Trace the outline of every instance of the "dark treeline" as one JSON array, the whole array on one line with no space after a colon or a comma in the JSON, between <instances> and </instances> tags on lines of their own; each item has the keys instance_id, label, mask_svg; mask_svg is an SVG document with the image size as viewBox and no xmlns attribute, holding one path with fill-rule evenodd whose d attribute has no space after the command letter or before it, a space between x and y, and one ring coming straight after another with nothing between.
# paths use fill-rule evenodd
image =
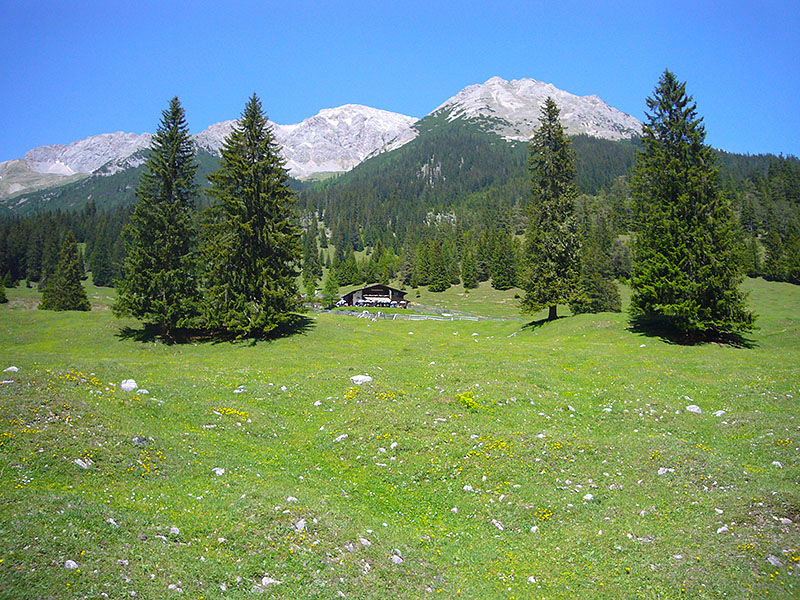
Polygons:
<instances>
[{"instance_id":1,"label":"dark treeline","mask_svg":"<svg viewBox=\"0 0 800 600\"><path fill-rule=\"evenodd\" d=\"M82 258L85 269L91 271L95 285L110 287L119 275L119 267L124 257L124 247L121 230L129 218L130 206L118 206L112 209L101 209L92 201L80 210L44 212L26 217L6 217L0 220L0 271L6 282L15 285L20 282L37 283L40 289L45 285L48 276L55 271L62 240L68 231L72 232L77 242L83 245Z\"/></svg>"},{"instance_id":2,"label":"dark treeline","mask_svg":"<svg viewBox=\"0 0 800 600\"><path fill-rule=\"evenodd\" d=\"M459 283L469 288L487 280L500 290L516 286L523 259L522 240L528 219L530 192L527 143L506 143L475 125L449 128L444 120L426 119L419 137L398 150L370 159L347 174L307 187L298 194L298 209L302 216L303 286L310 293L321 284L324 268L331 268L339 285L396 281L410 287L427 286L437 291ZM748 275L800 284L800 161L794 157L766 155L749 156L718 152L721 186L731 201L739 220L740 254ZM125 252L120 233L129 216L130 205L116 205L112 199L97 196L80 210L58 210L21 217L0 217L0 273L8 284L21 281L42 282L53 269L62 237L70 229L83 249L83 258L97 285L113 285ZM583 264L610 277L626 279L630 272L631 257L628 243L634 223L627 177L639 145L637 141L612 142L579 135L571 140L576 156L578 198L575 208L584 249ZM210 169L200 160L200 171ZM201 198L198 211L207 203Z\"/></svg>"}]
</instances>

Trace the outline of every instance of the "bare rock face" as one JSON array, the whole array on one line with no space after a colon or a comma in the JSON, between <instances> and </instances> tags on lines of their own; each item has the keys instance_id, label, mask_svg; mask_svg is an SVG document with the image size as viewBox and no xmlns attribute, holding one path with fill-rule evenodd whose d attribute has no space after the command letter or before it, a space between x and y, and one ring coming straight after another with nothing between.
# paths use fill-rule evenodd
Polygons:
<instances>
[{"instance_id":1,"label":"bare rock face","mask_svg":"<svg viewBox=\"0 0 800 600\"><path fill-rule=\"evenodd\" d=\"M568 134L585 134L595 137L613 140L628 138L641 133L641 124L637 119L610 106L596 96L577 96L559 89L550 84L528 79L507 81L499 77L493 77L484 83L468 86L434 110L433 115L446 114L449 121L457 119L490 119L490 128L506 139L528 141L538 127L541 107L547 97L552 97L560 109L560 119Z\"/></svg>"},{"instance_id":2,"label":"bare rock face","mask_svg":"<svg viewBox=\"0 0 800 600\"><path fill-rule=\"evenodd\" d=\"M110 163L117 161L123 161L120 167L137 166L124 161L133 155L150 147L152 135L148 133L141 134L117 132L97 135L66 145L48 145L32 149L26 153L25 159L29 168L38 173L48 173L68 176L78 173L91 173Z\"/></svg>"},{"instance_id":3,"label":"bare rock face","mask_svg":"<svg viewBox=\"0 0 800 600\"><path fill-rule=\"evenodd\" d=\"M318 114L308 118L297 124L283 125L270 122L287 169L292 176L302 179L317 173L342 172L350 170L369 156L381 150L396 139L412 140L416 133L411 126L416 122L416 118L359 105L349 104L340 107L321 110ZM236 121L226 121L212 125L193 137L197 146L211 153L218 154L224 140L229 135Z\"/></svg>"}]
</instances>

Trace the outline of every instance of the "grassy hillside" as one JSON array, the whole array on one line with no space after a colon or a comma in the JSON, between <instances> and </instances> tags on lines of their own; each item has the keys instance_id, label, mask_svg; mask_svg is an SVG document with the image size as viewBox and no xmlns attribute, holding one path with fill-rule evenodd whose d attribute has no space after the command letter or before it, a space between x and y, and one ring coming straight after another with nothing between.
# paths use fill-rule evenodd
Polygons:
<instances>
[{"instance_id":1,"label":"grassy hillside","mask_svg":"<svg viewBox=\"0 0 800 600\"><path fill-rule=\"evenodd\" d=\"M112 290L89 288L94 310L87 314L36 311L37 292L23 288L9 289L10 304L0 305L0 370L14 364L20 371L3 373L0 388L0 598L190 598L249 598L259 591L269 598L753 598L794 598L800 596L800 494L798 490L800 287L750 280L751 305L762 316L748 348L708 345L685 347L629 331L625 314L583 315L550 323L373 321L329 314L311 315L299 333L269 342L165 345L148 338L137 322L115 320L107 309ZM508 304L482 288L463 298L452 293L454 308L487 315L514 316ZM130 377L149 392L122 392L119 383ZM354 387L351 375L371 374L373 382ZM451 302L441 296L420 298L429 304ZM703 414L685 410L695 403Z\"/></svg>"}]
</instances>

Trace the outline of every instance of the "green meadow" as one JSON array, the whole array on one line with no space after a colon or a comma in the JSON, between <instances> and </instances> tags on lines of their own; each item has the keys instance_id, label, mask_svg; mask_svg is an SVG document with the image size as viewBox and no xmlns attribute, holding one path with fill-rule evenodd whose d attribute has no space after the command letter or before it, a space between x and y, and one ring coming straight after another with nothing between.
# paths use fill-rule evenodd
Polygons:
<instances>
[{"instance_id":1,"label":"green meadow","mask_svg":"<svg viewBox=\"0 0 800 600\"><path fill-rule=\"evenodd\" d=\"M94 310L88 313L36 311L38 292L23 288L8 289L10 303L0 306L0 371L0 379L0 598L270 598L355 599L478 598L800 598L800 419L800 287L748 279L746 285L760 326L739 345L683 345L630 329L626 314L581 315L550 322L520 317L513 291L497 292L484 285L466 295L458 288L409 300L509 321L374 321L330 313L306 313L294 333L264 341L163 344L135 321L115 319L108 308L114 290L87 286ZM125 393L120 383L133 378L140 389ZM374 380L355 386L349 378L367 374Z\"/></svg>"}]
</instances>

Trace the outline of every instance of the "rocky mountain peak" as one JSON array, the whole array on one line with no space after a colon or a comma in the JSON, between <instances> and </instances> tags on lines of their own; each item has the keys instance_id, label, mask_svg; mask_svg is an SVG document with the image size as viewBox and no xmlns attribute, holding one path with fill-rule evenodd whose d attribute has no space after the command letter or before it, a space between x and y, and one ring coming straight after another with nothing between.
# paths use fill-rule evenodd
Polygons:
<instances>
[{"instance_id":1,"label":"rocky mountain peak","mask_svg":"<svg viewBox=\"0 0 800 600\"><path fill-rule=\"evenodd\" d=\"M553 85L532 79L506 80L496 76L483 83L468 86L434 110L432 114L447 114L448 120L463 119L492 119L494 131L508 139L528 141L538 125L541 107L547 97L552 97L560 108L562 122L568 134L585 134L601 138L616 140L631 137L641 132L641 123L633 117L613 108L596 96L577 96L559 89Z\"/></svg>"}]
</instances>

